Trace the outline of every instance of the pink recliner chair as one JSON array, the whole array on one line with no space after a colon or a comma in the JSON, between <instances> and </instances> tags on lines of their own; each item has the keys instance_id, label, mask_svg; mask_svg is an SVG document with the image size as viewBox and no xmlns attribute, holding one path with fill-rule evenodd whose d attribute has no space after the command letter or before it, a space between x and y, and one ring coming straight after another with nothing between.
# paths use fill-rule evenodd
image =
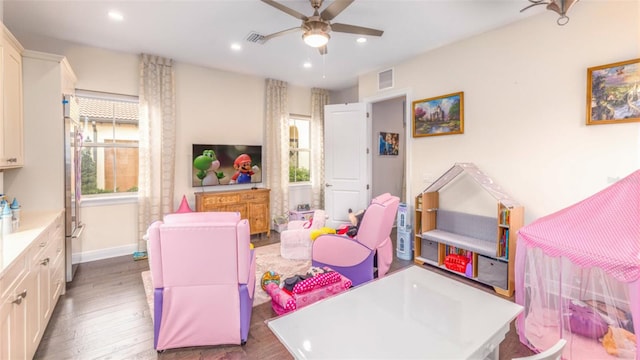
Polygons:
<instances>
[{"instance_id":1,"label":"pink recliner chair","mask_svg":"<svg viewBox=\"0 0 640 360\"><path fill-rule=\"evenodd\" d=\"M194 212L165 215L164 220L155 222L149 227L149 260L154 290L154 348L159 351L171 348L225 344L243 344L247 341L252 311L255 285L255 253L250 247L249 225L247 220L241 220L238 212Z\"/></svg>"},{"instance_id":2,"label":"pink recliner chair","mask_svg":"<svg viewBox=\"0 0 640 360\"><path fill-rule=\"evenodd\" d=\"M355 237L351 238L340 235L320 235L312 244L312 265L320 267L328 266L351 280L354 286L374 279L374 256L377 256L377 276L382 277L387 273L393 258L393 248L390 236L399 203L399 198L386 193L373 199L366 210Z\"/></svg>"}]
</instances>

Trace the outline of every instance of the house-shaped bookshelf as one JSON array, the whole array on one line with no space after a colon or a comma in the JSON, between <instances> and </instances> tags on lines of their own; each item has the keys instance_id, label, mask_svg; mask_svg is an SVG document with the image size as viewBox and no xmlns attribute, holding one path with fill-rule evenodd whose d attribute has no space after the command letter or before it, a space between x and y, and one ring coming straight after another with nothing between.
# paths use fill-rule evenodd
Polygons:
<instances>
[{"instance_id":1,"label":"house-shaped bookshelf","mask_svg":"<svg viewBox=\"0 0 640 360\"><path fill-rule=\"evenodd\" d=\"M515 288L514 279L514 265L516 245L516 233L523 224L524 218L524 208L514 200L492 179L471 163L456 163L420 194L416 200L415 229L415 263L422 265L433 265L454 272L493 287L496 292L505 296L512 296ZM496 217L490 217L439 209L439 191L461 174L466 174L497 201Z\"/></svg>"}]
</instances>

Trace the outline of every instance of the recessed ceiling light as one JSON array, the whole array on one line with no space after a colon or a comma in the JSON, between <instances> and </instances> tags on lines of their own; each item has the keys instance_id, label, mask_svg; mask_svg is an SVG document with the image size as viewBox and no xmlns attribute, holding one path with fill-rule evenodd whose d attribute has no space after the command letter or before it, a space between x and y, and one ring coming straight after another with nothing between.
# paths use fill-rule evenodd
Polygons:
<instances>
[{"instance_id":1,"label":"recessed ceiling light","mask_svg":"<svg viewBox=\"0 0 640 360\"><path fill-rule=\"evenodd\" d=\"M236 51L240 51L242 48L240 44L238 43L232 43L230 47L231 47L232 50Z\"/></svg>"},{"instance_id":2,"label":"recessed ceiling light","mask_svg":"<svg viewBox=\"0 0 640 360\"><path fill-rule=\"evenodd\" d=\"M360 37L359 39L358 37L356 41L359 43L366 43L367 41L367 39L363 37Z\"/></svg>"},{"instance_id":3,"label":"recessed ceiling light","mask_svg":"<svg viewBox=\"0 0 640 360\"><path fill-rule=\"evenodd\" d=\"M108 15L111 20L118 21L123 21L124 17L123 16L120 12L114 11L109 11Z\"/></svg>"},{"instance_id":4,"label":"recessed ceiling light","mask_svg":"<svg viewBox=\"0 0 640 360\"><path fill-rule=\"evenodd\" d=\"M311 62L308 62L308 61L304 63L303 66L305 68L311 68L312 66Z\"/></svg>"}]
</instances>

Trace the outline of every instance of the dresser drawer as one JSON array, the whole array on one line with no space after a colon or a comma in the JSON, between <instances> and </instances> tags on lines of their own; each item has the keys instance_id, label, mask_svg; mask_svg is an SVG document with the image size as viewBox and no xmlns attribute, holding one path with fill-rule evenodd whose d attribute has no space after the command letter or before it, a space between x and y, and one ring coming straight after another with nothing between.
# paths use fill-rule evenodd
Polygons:
<instances>
[{"instance_id":1,"label":"dresser drawer","mask_svg":"<svg viewBox=\"0 0 640 360\"><path fill-rule=\"evenodd\" d=\"M240 199L240 194L227 194L220 196L204 196L202 199L202 203L205 208L210 207L216 207L222 205L239 203Z\"/></svg>"},{"instance_id":2,"label":"dresser drawer","mask_svg":"<svg viewBox=\"0 0 640 360\"><path fill-rule=\"evenodd\" d=\"M242 195L242 201L268 201L269 197L268 192L262 191L255 191L255 190L250 192L244 193Z\"/></svg>"}]
</instances>

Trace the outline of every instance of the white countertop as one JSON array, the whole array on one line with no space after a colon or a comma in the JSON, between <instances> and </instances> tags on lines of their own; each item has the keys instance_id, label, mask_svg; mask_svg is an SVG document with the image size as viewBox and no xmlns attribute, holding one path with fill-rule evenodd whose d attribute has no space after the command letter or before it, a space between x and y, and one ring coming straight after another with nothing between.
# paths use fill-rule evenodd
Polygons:
<instances>
[{"instance_id":1,"label":"white countertop","mask_svg":"<svg viewBox=\"0 0 640 360\"><path fill-rule=\"evenodd\" d=\"M51 210L47 211L27 212L21 211L20 222L20 226L18 230L6 236L1 236L0 241L0 278L4 275L4 271L12 265L15 260L22 255L29 246L56 218L63 210Z\"/></svg>"}]
</instances>

